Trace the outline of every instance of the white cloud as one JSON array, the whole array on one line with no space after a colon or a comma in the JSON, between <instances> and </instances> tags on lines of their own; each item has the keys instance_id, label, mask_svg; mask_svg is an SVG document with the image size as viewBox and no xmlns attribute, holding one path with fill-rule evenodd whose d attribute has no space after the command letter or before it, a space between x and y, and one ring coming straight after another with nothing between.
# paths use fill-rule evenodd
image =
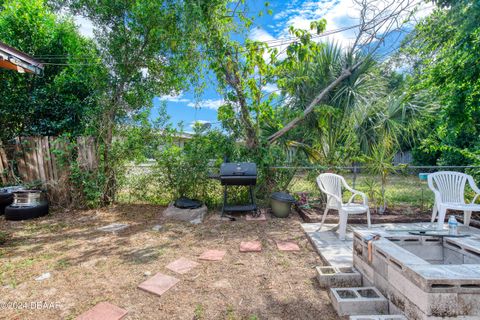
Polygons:
<instances>
[{"instance_id":1,"label":"white cloud","mask_svg":"<svg viewBox=\"0 0 480 320\"><path fill-rule=\"evenodd\" d=\"M208 99L197 102L189 102L187 105L187 106L195 108L204 108L216 110L225 103L225 101L221 99L213 100L215 99Z\"/></svg>"},{"instance_id":2,"label":"white cloud","mask_svg":"<svg viewBox=\"0 0 480 320\"><path fill-rule=\"evenodd\" d=\"M266 42L270 46L274 47L279 51L278 58L281 59L286 57L285 51L287 47L290 42L287 40L280 40L276 38L264 29L259 27L257 27L251 31L249 35L249 39L256 41ZM270 54L266 51L263 56L265 61L270 61Z\"/></svg>"},{"instance_id":3,"label":"white cloud","mask_svg":"<svg viewBox=\"0 0 480 320\"><path fill-rule=\"evenodd\" d=\"M254 41L260 41L265 42L269 41L276 40L276 38L265 30L265 29L258 27L256 28L254 28L250 33L249 38Z\"/></svg>"},{"instance_id":4,"label":"white cloud","mask_svg":"<svg viewBox=\"0 0 480 320\"><path fill-rule=\"evenodd\" d=\"M337 29L358 24L360 15L359 6L352 0L322 1L314 0L309 0L302 3L296 3L292 2L288 4L286 9L275 14L273 18L277 22L275 25L275 30L279 30L277 38L291 37L288 30L290 26L301 29L309 30L311 21L316 21L323 18L326 19L327 25L326 32L337 30ZM356 28L326 36L318 39L336 42L345 48L351 45L356 33ZM430 13L434 6L421 0L415 0L415 3L419 5L419 9L415 16L418 19L424 17ZM372 0L370 4L377 6L380 9L392 0L388 1L380 0Z\"/></svg>"},{"instance_id":5,"label":"white cloud","mask_svg":"<svg viewBox=\"0 0 480 320\"><path fill-rule=\"evenodd\" d=\"M75 24L79 27L79 33L88 38L94 38L94 31L93 33L94 27L92 21L85 17L78 15L74 15L74 20Z\"/></svg>"},{"instance_id":6,"label":"white cloud","mask_svg":"<svg viewBox=\"0 0 480 320\"><path fill-rule=\"evenodd\" d=\"M270 93L279 91L279 89L276 84L274 84L269 83L261 89L263 90L261 91L267 92L265 93Z\"/></svg>"},{"instance_id":7,"label":"white cloud","mask_svg":"<svg viewBox=\"0 0 480 320\"><path fill-rule=\"evenodd\" d=\"M164 95L159 97L159 99L165 101L175 103L188 103L191 101L188 99L184 98L183 99L181 94L177 95Z\"/></svg>"}]
</instances>

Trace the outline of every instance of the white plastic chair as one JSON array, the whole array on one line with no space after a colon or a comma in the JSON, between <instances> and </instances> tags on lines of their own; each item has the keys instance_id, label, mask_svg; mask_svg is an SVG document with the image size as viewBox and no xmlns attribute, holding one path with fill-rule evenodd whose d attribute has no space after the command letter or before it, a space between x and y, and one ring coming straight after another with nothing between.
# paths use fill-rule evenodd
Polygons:
<instances>
[{"instance_id":1,"label":"white plastic chair","mask_svg":"<svg viewBox=\"0 0 480 320\"><path fill-rule=\"evenodd\" d=\"M476 185L472 176L463 173L447 171L441 171L428 175L428 187L434 192L435 198L433 209L431 222L433 223L438 212L437 229L442 230L447 210L449 209L454 210L459 210L464 212L464 220L463 224L467 226L469 225L472 211L480 211L480 205L475 203L475 201L480 194L480 190ZM465 199L464 195L465 187L467 180L472 190L476 193L471 203L465 203Z\"/></svg>"},{"instance_id":2,"label":"white plastic chair","mask_svg":"<svg viewBox=\"0 0 480 320\"><path fill-rule=\"evenodd\" d=\"M350 214L360 214L367 213L367 218L368 228L371 228L370 211L368 205L368 200L365 194L349 187L345 180L342 176L330 173L319 174L317 178L317 183L321 191L327 195L327 201L325 210L322 219L321 224L317 232L322 228L328 212L331 208L339 211L339 237L342 241L345 239L348 216ZM352 194L348 202L344 204L342 200L342 187L351 192ZM361 196L363 201L362 204L354 203L351 201L357 196Z\"/></svg>"}]
</instances>

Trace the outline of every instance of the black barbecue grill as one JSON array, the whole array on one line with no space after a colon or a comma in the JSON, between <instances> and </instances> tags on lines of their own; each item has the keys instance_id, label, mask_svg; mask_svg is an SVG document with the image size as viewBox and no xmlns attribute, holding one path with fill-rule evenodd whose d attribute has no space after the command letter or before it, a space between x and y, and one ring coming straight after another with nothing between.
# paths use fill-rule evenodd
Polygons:
<instances>
[{"instance_id":1,"label":"black barbecue grill","mask_svg":"<svg viewBox=\"0 0 480 320\"><path fill-rule=\"evenodd\" d=\"M255 163L249 163L245 162L241 163L230 163L226 162L221 164L219 180L224 187L224 201L222 211L222 217L225 216L225 212L244 212L253 211L255 216L257 213L257 207L254 200L254 195L253 188L256 184L257 178L257 171ZM249 186L250 204L244 205L227 205L227 186Z\"/></svg>"}]
</instances>

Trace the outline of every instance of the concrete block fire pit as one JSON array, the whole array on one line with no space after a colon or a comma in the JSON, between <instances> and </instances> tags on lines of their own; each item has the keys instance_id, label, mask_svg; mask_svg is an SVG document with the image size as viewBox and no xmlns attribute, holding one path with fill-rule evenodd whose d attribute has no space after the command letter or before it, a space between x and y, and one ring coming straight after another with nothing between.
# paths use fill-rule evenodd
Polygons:
<instances>
[{"instance_id":1,"label":"concrete block fire pit","mask_svg":"<svg viewBox=\"0 0 480 320\"><path fill-rule=\"evenodd\" d=\"M460 238L413 235L406 232L396 232L380 231L381 238L371 243L371 259L368 258L368 241L371 237L371 232L360 230L354 233L353 246L353 266L362 274L364 285L369 284L376 287L390 302L390 311L403 313L409 319L456 319L464 317L470 319L480 319L480 237L476 235Z\"/></svg>"}]
</instances>

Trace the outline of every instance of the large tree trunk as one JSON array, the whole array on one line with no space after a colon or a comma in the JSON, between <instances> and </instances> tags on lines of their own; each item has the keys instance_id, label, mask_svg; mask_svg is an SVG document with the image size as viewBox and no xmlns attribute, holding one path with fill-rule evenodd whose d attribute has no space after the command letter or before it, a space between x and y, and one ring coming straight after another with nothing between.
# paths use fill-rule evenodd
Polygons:
<instances>
[{"instance_id":1,"label":"large tree trunk","mask_svg":"<svg viewBox=\"0 0 480 320\"><path fill-rule=\"evenodd\" d=\"M112 107L104 114L105 134L104 138L103 163L104 163L103 172L105 178L105 182L102 199L103 204L106 205L110 204L114 201L116 192L115 187L116 183L115 179L115 175L112 164L112 159L110 158L111 148L113 140L113 133L115 121L115 113Z\"/></svg>"},{"instance_id":2,"label":"large tree trunk","mask_svg":"<svg viewBox=\"0 0 480 320\"><path fill-rule=\"evenodd\" d=\"M259 146L258 133L253 123L250 113L247 100L244 93L243 89L241 87L241 81L239 73L238 75L239 69L238 62L232 60L231 64L225 65L225 81L232 87L236 94L238 99L238 103L240 108L240 119L242 123L245 133L245 138L247 147L252 150L256 150Z\"/></svg>"},{"instance_id":3,"label":"large tree trunk","mask_svg":"<svg viewBox=\"0 0 480 320\"><path fill-rule=\"evenodd\" d=\"M246 138L246 144L248 148L254 150L259 147L259 142L257 132L251 120L250 114L247 103L244 96L242 91L238 90L237 92L238 98L239 96L240 112L241 118L244 125L245 134Z\"/></svg>"}]
</instances>

